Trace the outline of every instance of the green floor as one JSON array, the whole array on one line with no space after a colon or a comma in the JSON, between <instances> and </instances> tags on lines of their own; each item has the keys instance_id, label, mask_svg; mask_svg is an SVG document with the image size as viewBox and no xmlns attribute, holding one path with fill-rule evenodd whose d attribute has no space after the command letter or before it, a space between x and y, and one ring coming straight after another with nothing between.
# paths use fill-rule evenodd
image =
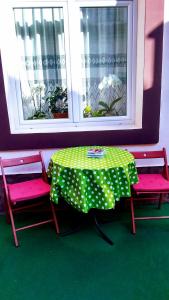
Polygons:
<instances>
[{"instance_id":1,"label":"green floor","mask_svg":"<svg viewBox=\"0 0 169 300\"><path fill-rule=\"evenodd\" d=\"M123 299L128 300L152 300L156 299L165 300L169 300L169 220L147 221L142 221L138 224L136 237L130 233L130 214L128 210L120 210L115 213L108 214L109 220L112 215L112 222L102 224L102 228L114 241L114 246L110 246L100 238L92 224L87 224L88 219L86 219L86 226L83 226L80 231L68 236L57 238L53 229L49 224L43 227L29 230L19 233L19 237L21 244L18 249L13 246L10 226L6 224L3 216L0 217L0 300L12 300L43 299L48 300L53 299L68 300L101 300L108 299L119 300ZM60 223L65 223L68 218L68 212L60 216ZM163 208L160 213L169 214L169 204L164 204ZM153 213L155 210L151 208L146 208ZM103 215L102 221L108 217Z\"/></svg>"}]
</instances>

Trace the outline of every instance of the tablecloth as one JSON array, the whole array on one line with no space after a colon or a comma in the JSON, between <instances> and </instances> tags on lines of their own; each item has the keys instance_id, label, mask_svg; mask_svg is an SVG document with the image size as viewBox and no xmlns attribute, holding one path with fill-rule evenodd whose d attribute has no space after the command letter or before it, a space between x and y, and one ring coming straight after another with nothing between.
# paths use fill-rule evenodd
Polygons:
<instances>
[{"instance_id":1,"label":"tablecloth","mask_svg":"<svg viewBox=\"0 0 169 300\"><path fill-rule=\"evenodd\" d=\"M115 207L115 203L120 200L121 197L129 197L131 194L131 185L138 182L138 177L134 157L127 151L117 147L107 147L95 146L95 148L100 148L105 150L105 155L100 158L95 158L87 157L87 153L89 149L93 148L93 146L87 146L83 147L75 147L63 149L55 152L51 158L48 169L48 175L51 179L51 190L50 197L53 202L58 203L60 193L68 203L80 211L87 213L91 208L104 209L110 209Z\"/></svg>"}]
</instances>

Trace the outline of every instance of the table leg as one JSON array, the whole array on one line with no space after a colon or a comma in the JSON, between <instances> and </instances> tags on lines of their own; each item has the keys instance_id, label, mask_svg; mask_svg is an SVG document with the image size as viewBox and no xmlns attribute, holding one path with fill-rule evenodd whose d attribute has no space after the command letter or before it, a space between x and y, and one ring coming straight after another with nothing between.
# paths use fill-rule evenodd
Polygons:
<instances>
[{"instance_id":1,"label":"table leg","mask_svg":"<svg viewBox=\"0 0 169 300\"><path fill-rule=\"evenodd\" d=\"M88 216L92 223L94 223L94 225L97 231L101 237L102 238L109 244L112 245L115 243L104 233L99 224L96 216L94 212L89 212ZM63 237L77 232L81 230L80 229L84 226L86 222L82 222L81 218L82 216L77 221L78 225L74 225L73 228L70 229L62 232L61 231L60 236L64 236Z\"/></svg>"},{"instance_id":2,"label":"table leg","mask_svg":"<svg viewBox=\"0 0 169 300\"><path fill-rule=\"evenodd\" d=\"M65 236L70 235L72 234L80 231L81 226L82 225L78 226L75 228L65 231L60 233L60 236L64 236L63 237Z\"/></svg>"},{"instance_id":3,"label":"table leg","mask_svg":"<svg viewBox=\"0 0 169 300\"><path fill-rule=\"evenodd\" d=\"M95 215L93 215L94 221L95 226L97 230L101 236L105 241L111 245L113 245L114 244L112 240L103 232L99 224Z\"/></svg>"}]
</instances>

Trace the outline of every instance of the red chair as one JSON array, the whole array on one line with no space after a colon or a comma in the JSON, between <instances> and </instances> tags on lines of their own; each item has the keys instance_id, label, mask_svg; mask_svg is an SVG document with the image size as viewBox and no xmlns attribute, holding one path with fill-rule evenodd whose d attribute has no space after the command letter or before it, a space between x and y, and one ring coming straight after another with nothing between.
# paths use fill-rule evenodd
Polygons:
<instances>
[{"instance_id":1,"label":"red chair","mask_svg":"<svg viewBox=\"0 0 169 300\"><path fill-rule=\"evenodd\" d=\"M16 232L23 230L48 223L54 223L55 228L57 233L59 234L59 228L55 212L54 205L49 199L50 187L47 181L47 177L45 167L41 153L40 151L39 154L25 157L14 158L8 159L0 159L0 162L2 174L6 200L7 215L11 223L14 240L16 248L19 245ZM26 209L31 209L35 207L42 206L48 200L51 212L51 218L46 219L36 223L21 227L17 228L15 226L14 217L14 213L23 211ZM31 168L32 167L36 164L40 166L41 172L41 178L33 179L17 183L13 183L11 184L7 183L6 172L6 168L12 167L19 168L19 166L28 165L29 163Z\"/></svg>"},{"instance_id":2,"label":"red chair","mask_svg":"<svg viewBox=\"0 0 169 300\"><path fill-rule=\"evenodd\" d=\"M134 156L135 160L142 159L162 159L163 161L163 172L160 174L139 174L139 181L138 183L133 185L132 188L132 195L130 199L131 214L132 222L132 233L135 234L136 232L136 226L135 221L140 220L164 219L165 219L169 218L169 216L157 216L135 217L134 204L135 200L150 201L150 199L154 199L153 197L149 198L150 194L158 196L158 208L160 208L163 201L163 198L165 194L169 193L169 176L167 160L166 151L164 147L162 150L158 151L133 152L130 153ZM144 196L140 198L139 197L139 196Z\"/></svg>"}]
</instances>

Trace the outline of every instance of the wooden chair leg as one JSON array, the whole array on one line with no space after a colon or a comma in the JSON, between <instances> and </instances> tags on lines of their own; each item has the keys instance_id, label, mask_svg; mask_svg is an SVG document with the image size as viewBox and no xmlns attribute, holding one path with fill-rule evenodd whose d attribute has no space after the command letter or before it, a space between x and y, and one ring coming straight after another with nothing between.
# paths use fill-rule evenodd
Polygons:
<instances>
[{"instance_id":1,"label":"wooden chair leg","mask_svg":"<svg viewBox=\"0 0 169 300\"><path fill-rule=\"evenodd\" d=\"M54 202L50 201L51 208L54 222L56 231L58 235L60 232L60 231L58 223L56 216L55 208L53 203Z\"/></svg>"},{"instance_id":2,"label":"wooden chair leg","mask_svg":"<svg viewBox=\"0 0 169 300\"><path fill-rule=\"evenodd\" d=\"M9 215L10 217L12 229L13 236L14 238L15 246L18 247L19 245L19 243L17 237L15 225L14 220L13 213L11 208L9 204L8 205Z\"/></svg>"},{"instance_id":3,"label":"wooden chair leg","mask_svg":"<svg viewBox=\"0 0 169 300\"><path fill-rule=\"evenodd\" d=\"M131 212L132 224L132 233L135 234L136 234L136 227L135 223L134 208L133 199L131 196L130 201Z\"/></svg>"},{"instance_id":4,"label":"wooden chair leg","mask_svg":"<svg viewBox=\"0 0 169 300\"><path fill-rule=\"evenodd\" d=\"M164 194L160 194L160 196L158 204L158 209L160 209L164 198Z\"/></svg>"}]
</instances>

